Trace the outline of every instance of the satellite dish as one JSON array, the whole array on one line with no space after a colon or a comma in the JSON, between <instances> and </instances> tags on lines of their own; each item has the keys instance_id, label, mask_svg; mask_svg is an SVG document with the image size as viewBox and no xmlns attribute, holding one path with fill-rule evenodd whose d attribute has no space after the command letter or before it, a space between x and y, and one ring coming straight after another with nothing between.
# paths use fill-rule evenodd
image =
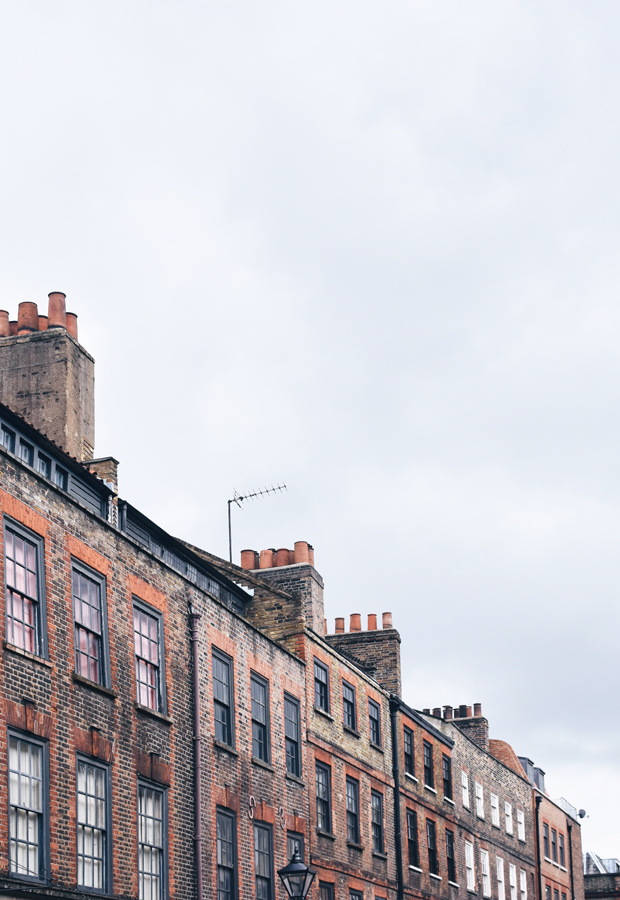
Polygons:
<instances>
[{"instance_id":1,"label":"satellite dish","mask_svg":"<svg viewBox=\"0 0 620 900\"><path fill-rule=\"evenodd\" d=\"M580 809L578 813L578 814L581 819L585 818L586 814L586 812L584 809Z\"/></svg>"}]
</instances>

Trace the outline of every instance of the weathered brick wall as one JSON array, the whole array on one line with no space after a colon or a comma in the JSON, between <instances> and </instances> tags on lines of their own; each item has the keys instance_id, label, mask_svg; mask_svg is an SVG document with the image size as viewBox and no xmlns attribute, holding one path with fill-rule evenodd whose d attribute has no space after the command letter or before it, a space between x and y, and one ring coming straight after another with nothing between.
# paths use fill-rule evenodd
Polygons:
<instances>
[{"instance_id":1,"label":"weathered brick wall","mask_svg":"<svg viewBox=\"0 0 620 900\"><path fill-rule=\"evenodd\" d=\"M256 602L250 603L247 613L248 619L271 635L276 636L275 627L280 626L281 632L278 637L283 636L291 631L296 621L320 635L324 634L324 603L323 599L324 587L323 580L315 568L309 564L298 563L293 565L262 569L254 573L262 581L285 592L292 599L287 603L279 602L283 608L278 607L278 601L272 602L258 589L255 594Z\"/></svg>"},{"instance_id":2,"label":"weathered brick wall","mask_svg":"<svg viewBox=\"0 0 620 900\"><path fill-rule=\"evenodd\" d=\"M571 884L569 835L572 841L573 875L574 892L576 900L583 900L584 894L584 883L580 824L569 816L549 798L534 788L533 793L534 802L537 796L541 798L539 811L540 827L540 850L543 893L547 884L552 890L557 889L561 899L564 892L570 900ZM558 861L554 862L551 858L545 858L544 850L543 827L544 823L548 825L550 830L555 829L556 833L564 836L565 846L565 863L563 868L560 864L558 848Z\"/></svg>"},{"instance_id":3,"label":"weathered brick wall","mask_svg":"<svg viewBox=\"0 0 620 900\"><path fill-rule=\"evenodd\" d=\"M386 691L400 697L402 693L400 651L401 640L397 629L388 629L331 634L326 636L327 643L346 654L349 653L374 673L374 677Z\"/></svg>"},{"instance_id":4,"label":"weathered brick wall","mask_svg":"<svg viewBox=\"0 0 620 900\"><path fill-rule=\"evenodd\" d=\"M485 751L489 751L489 724L487 718L480 716L465 718L457 718L452 720L454 725L481 749Z\"/></svg>"}]
</instances>

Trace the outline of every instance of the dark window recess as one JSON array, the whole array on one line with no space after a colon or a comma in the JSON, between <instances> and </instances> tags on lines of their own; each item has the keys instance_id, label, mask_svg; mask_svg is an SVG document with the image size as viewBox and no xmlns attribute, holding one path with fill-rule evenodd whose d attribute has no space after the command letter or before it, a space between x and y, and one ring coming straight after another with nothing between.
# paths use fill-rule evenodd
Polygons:
<instances>
[{"instance_id":1,"label":"dark window recess","mask_svg":"<svg viewBox=\"0 0 620 900\"><path fill-rule=\"evenodd\" d=\"M448 880L454 883L457 883L456 869L455 852L454 833L450 830L446 829L445 833L446 841L446 856L448 876Z\"/></svg>"},{"instance_id":2,"label":"dark window recess","mask_svg":"<svg viewBox=\"0 0 620 900\"><path fill-rule=\"evenodd\" d=\"M300 755L300 724L299 701L291 697L285 695L284 700L285 736L286 768L287 772L296 776L300 776L301 772Z\"/></svg>"},{"instance_id":3,"label":"dark window recess","mask_svg":"<svg viewBox=\"0 0 620 900\"><path fill-rule=\"evenodd\" d=\"M555 888L554 889L553 893L554 895L554 900L560 900L560 898L559 889Z\"/></svg>"},{"instance_id":4,"label":"dark window recess","mask_svg":"<svg viewBox=\"0 0 620 900\"><path fill-rule=\"evenodd\" d=\"M557 834L556 830L552 828L551 831L551 857L554 863L558 861L557 846Z\"/></svg>"},{"instance_id":5,"label":"dark window recess","mask_svg":"<svg viewBox=\"0 0 620 900\"><path fill-rule=\"evenodd\" d=\"M214 649L212 657L212 670L215 726L215 734L216 740L233 747L232 712L232 660Z\"/></svg>"},{"instance_id":6,"label":"dark window recess","mask_svg":"<svg viewBox=\"0 0 620 900\"><path fill-rule=\"evenodd\" d=\"M349 893L349 900L364 900L363 892L355 890L350 890Z\"/></svg>"},{"instance_id":7,"label":"dark window recess","mask_svg":"<svg viewBox=\"0 0 620 900\"><path fill-rule=\"evenodd\" d=\"M315 707L329 713L329 670L324 664L315 659L314 662L315 696Z\"/></svg>"},{"instance_id":8,"label":"dark window recess","mask_svg":"<svg viewBox=\"0 0 620 900\"><path fill-rule=\"evenodd\" d=\"M562 892L561 896L562 898L562 900L567 900L567 896L565 892Z\"/></svg>"},{"instance_id":9,"label":"dark window recess","mask_svg":"<svg viewBox=\"0 0 620 900\"><path fill-rule=\"evenodd\" d=\"M374 852L380 853L384 852L383 808L383 795L375 791L371 791L371 814L372 836L372 847Z\"/></svg>"},{"instance_id":10,"label":"dark window recess","mask_svg":"<svg viewBox=\"0 0 620 900\"><path fill-rule=\"evenodd\" d=\"M107 893L108 821L109 817L108 778L107 768L79 759L77 763L77 882L79 886Z\"/></svg>"},{"instance_id":11,"label":"dark window recess","mask_svg":"<svg viewBox=\"0 0 620 900\"><path fill-rule=\"evenodd\" d=\"M433 753L433 747L429 742L425 741L423 743L424 771L424 781L425 785L434 788L434 776Z\"/></svg>"},{"instance_id":12,"label":"dark window recess","mask_svg":"<svg viewBox=\"0 0 620 900\"><path fill-rule=\"evenodd\" d=\"M254 823L254 852L255 870L256 900L273 900L273 874L272 851L272 832L268 825Z\"/></svg>"},{"instance_id":13,"label":"dark window recess","mask_svg":"<svg viewBox=\"0 0 620 900\"><path fill-rule=\"evenodd\" d=\"M343 721L344 725L353 730L356 730L356 709L355 688L346 682L343 682Z\"/></svg>"},{"instance_id":14,"label":"dark window recess","mask_svg":"<svg viewBox=\"0 0 620 900\"><path fill-rule=\"evenodd\" d=\"M452 779L451 758L445 755L442 755L442 763L443 785L444 796L450 800L453 796Z\"/></svg>"},{"instance_id":15,"label":"dark window recess","mask_svg":"<svg viewBox=\"0 0 620 900\"><path fill-rule=\"evenodd\" d=\"M24 462L32 467L34 463L34 449L32 445L20 438L19 447L19 458Z\"/></svg>"},{"instance_id":16,"label":"dark window recess","mask_svg":"<svg viewBox=\"0 0 620 900\"><path fill-rule=\"evenodd\" d=\"M315 767L317 828L327 833L331 833L331 799L330 768L323 764L316 762Z\"/></svg>"},{"instance_id":17,"label":"dark window recess","mask_svg":"<svg viewBox=\"0 0 620 900\"><path fill-rule=\"evenodd\" d=\"M42 654L41 627L41 612L39 600L39 545L6 526L5 531L5 559L7 638L8 642L29 652L38 654Z\"/></svg>"},{"instance_id":18,"label":"dark window recess","mask_svg":"<svg viewBox=\"0 0 620 900\"><path fill-rule=\"evenodd\" d=\"M138 789L138 862L139 900L163 900L165 893L165 875L164 868L166 860L167 842L167 829L164 791L147 785L139 784Z\"/></svg>"},{"instance_id":19,"label":"dark window recess","mask_svg":"<svg viewBox=\"0 0 620 900\"><path fill-rule=\"evenodd\" d=\"M15 433L9 429L4 426L0 427L0 443L4 448L12 453L16 452L15 451Z\"/></svg>"},{"instance_id":20,"label":"dark window recess","mask_svg":"<svg viewBox=\"0 0 620 900\"><path fill-rule=\"evenodd\" d=\"M407 830L408 850L409 866L419 867L420 863L419 850L418 827L417 814L414 810L407 810Z\"/></svg>"},{"instance_id":21,"label":"dark window recess","mask_svg":"<svg viewBox=\"0 0 620 900\"><path fill-rule=\"evenodd\" d=\"M564 835L560 833L558 836L559 846L559 861L561 866L565 868L565 852L564 839Z\"/></svg>"},{"instance_id":22,"label":"dark window recess","mask_svg":"<svg viewBox=\"0 0 620 900\"><path fill-rule=\"evenodd\" d=\"M268 682L260 676L251 675L251 705L252 727L252 756L265 762L269 762L269 719L268 696Z\"/></svg>"},{"instance_id":23,"label":"dark window recess","mask_svg":"<svg viewBox=\"0 0 620 900\"><path fill-rule=\"evenodd\" d=\"M40 453L38 453L37 458L37 470L45 477L49 480L51 480L51 460L47 457Z\"/></svg>"},{"instance_id":24,"label":"dark window recess","mask_svg":"<svg viewBox=\"0 0 620 900\"><path fill-rule=\"evenodd\" d=\"M305 858L304 847L304 839L303 835L291 832L287 832L287 859L289 863L296 851L303 862Z\"/></svg>"},{"instance_id":25,"label":"dark window recess","mask_svg":"<svg viewBox=\"0 0 620 900\"><path fill-rule=\"evenodd\" d=\"M45 793L44 788L44 749L41 744L24 740L14 735L9 735L8 744L9 806L9 858L11 874L23 877L36 878L43 878L45 873L44 832L44 821L43 806Z\"/></svg>"},{"instance_id":26,"label":"dark window recess","mask_svg":"<svg viewBox=\"0 0 620 900\"><path fill-rule=\"evenodd\" d=\"M234 813L224 810L217 810L216 817L217 863L217 900L233 900L236 894L236 822Z\"/></svg>"},{"instance_id":27,"label":"dark window recess","mask_svg":"<svg viewBox=\"0 0 620 900\"><path fill-rule=\"evenodd\" d=\"M546 900L552 900L552 893L550 885L546 885L545 888L545 896Z\"/></svg>"},{"instance_id":28,"label":"dark window recess","mask_svg":"<svg viewBox=\"0 0 620 900\"><path fill-rule=\"evenodd\" d=\"M414 732L406 726L404 726L403 737L404 735L404 764L405 772L411 775L415 776L415 762L414 739Z\"/></svg>"},{"instance_id":29,"label":"dark window recess","mask_svg":"<svg viewBox=\"0 0 620 900\"><path fill-rule=\"evenodd\" d=\"M101 587L100 583L73 569L72 574L72 582L75 634L75 669L77 673L99 684L104 684L104 669L102 657L102 630Z\"/></svg>"},{"instance_id":30,"label":"dark window recess","mask_svg":"<svg viewBox=\"0 0 620 900\"><path fill-rule=\"evenodd\" d=\"M543 833L544 855L546 858L550 858L549 830L549 825L543 822Z\"/></svg>"},{"instance_id":31,"label":"dark window recess","mask_svg":"<svg viewBox=\"0 0 620 900\"><path fill-rule=\"evenodd\" d=\"M380 710L379 706L374 700L369 699L369 736L370 742L378 746L381 745Z\"/></svg>"},{"instance_id":32,"label":"dark window recess","mask_svg":"<svg viewBox=\"0 0 620 900\"><path fill-rule=\"evenodd\" d=\"M427 819L426 821L427 843L428 852L429 872L435 875L439 875L439 869L437 849L436 838L436 827L435 822Z\"/></svg>"},{"instance_id":33,"label":"dark window recess","mask_svg":"<svg viewBox=\"0 0 620 900\"><path fill-rule=\"evenodd\" d=\"M54 474L54 481L57 486L61 489L66 492L68 489L68 472L58 465L56 464Z\"/></svg>"},{"instance_id":34,"label":"dark window recess","mask_svg":"<svg viewBox=\"0 0 620 900\"><path fill-rule=\"evenodd\" d=\"M322 882L319 882L319 900L335 900L334 884Z\"/></svg>"},{"instance_id":35,"label":"dark window recess","mask_svg":"<svg viewBox=\"0 0 620 900\"><path fill-rule=\"evenodd\" d=\"M162 650L162 619L160 615L152 615L145 611L142 607L134 606L133 614L134 618L134 641L137 699L139 703L156 711L163 711L163 680L161 676Z\"/></svg>"},{"instance_id":36,"label":"dark window recess","mask_svg":"<svg viewBox=\"0 0 620 900\"><path fill-rule=\"evenodd\" d=\"M359 817L359 782L353 779L347 777L346 782L346 811L347 833L347 840L357 844L360 844Z\"/></svg>"}]
</instances>

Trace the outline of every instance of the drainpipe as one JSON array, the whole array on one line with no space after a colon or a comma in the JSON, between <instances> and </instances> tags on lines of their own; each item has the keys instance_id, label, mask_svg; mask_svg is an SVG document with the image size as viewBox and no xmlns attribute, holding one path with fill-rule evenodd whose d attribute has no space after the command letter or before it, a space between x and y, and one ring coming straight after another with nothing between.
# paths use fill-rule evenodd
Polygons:
<instances>
[{"instance_id":1,"label":"drainpipe","mask_svg":"<svg viewBox=\"0 0 620 900\"><path fill-rule=\"evenodd\" d=\"M569 846L570 875L571 889L571 896L572 900L575 900L574 883L573 860L572 837L572 825L567 821L567 827Z\"/></svg>"},{"instance_id":2,"label":"drainpipe","mask_svg":"<svg viewBox=\"0 0 620 900\"><path fill-rule=\"evenodd\" d=\"M543 887L541 863L540 840L540 833L539 810L542 800L541 796L537 794L535 797L535 817L536 831L537 853L538 878L539 884L539 900L543 900Z\"/></svg>"},{"instance_id":3,"label":"drainpipe","mask_svg":"<svg viewBox=\"0 0 620 900\"><path fill-rule=\"evenodd\" d=\"M394 783L395 842L395 849L397 873L397 900L403 900L404 896L401 821L399 760L398 745L397 713L400 707L400 699L393 694L390 699L391 734L392 742L392 764Z\"/></svg>"},{"instance_id":4,"label":"drainpipe","mask_svg":"<svg viewBox=\"0 0 620 900\"><path fill-rule=\"evenodd\" d=\"M198 646L198 628L201 614L196 613L190 602L189 607L189 622L191 634L193 677L193 709L194 729L193 733L195 766L194 777L194 813L195 817L194 832L195 865L196 875L196 900L202 900L203 896L202 871L201 800L202 767L201 758L200 709Z\"/></svg>"}]
</instances>

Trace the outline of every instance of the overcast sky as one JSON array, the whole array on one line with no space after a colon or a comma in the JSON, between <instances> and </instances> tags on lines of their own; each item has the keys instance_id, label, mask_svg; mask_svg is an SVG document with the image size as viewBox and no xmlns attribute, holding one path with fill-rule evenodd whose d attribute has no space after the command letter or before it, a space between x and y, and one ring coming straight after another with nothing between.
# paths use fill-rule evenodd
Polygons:
<instances>
[{"instance_id":1,"label":"overcast sky","mask_svg":"<svg viewBox=\"0 0 620 900\"><path fill-rule=\"evenodd\" d=\"M227 556L226 503L234 488L245 491L284 481L289 491L234 512L234 552L311 541L325 582L330 631L335 616L391 610L402 637L405 700L418 708L481 702L493 736L504 739L546 771L548 791L586 809L584 848L620 857L618 667L620 548L620 4L615 0L493 2L434 0L253 1L0 2L0 304L15 316L18 303L61 289L79 318L80 340L97 360L97 453L120 459L121 494L172 533Z\"/></svg>"}]
</instances>

